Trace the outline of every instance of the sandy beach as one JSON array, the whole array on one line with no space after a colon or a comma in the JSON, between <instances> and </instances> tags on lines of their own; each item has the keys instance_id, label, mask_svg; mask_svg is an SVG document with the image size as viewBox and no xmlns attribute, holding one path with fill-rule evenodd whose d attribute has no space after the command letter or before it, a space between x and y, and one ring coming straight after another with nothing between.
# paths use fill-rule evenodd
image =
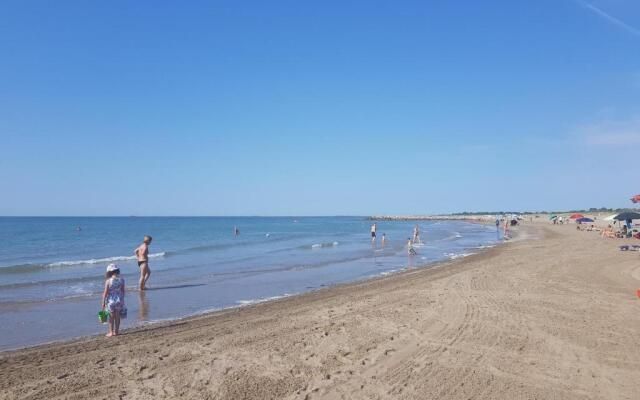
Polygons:
<instances>
[{"instance_id":1,"label":"sandy beach","mask_svg":"<svg viewBox=\"0 0 640 400\"><path fill-rule=\"evenodd\" d=\"M216 399L635 399L640 391L640 301L634 293L640 286L640 260L637 252L620 252L617 247L625 240L602 239L596 232L577 232L574 225L553 226L543 221L519 228L523 239L462 259L365 282L343 285L299 296L132 331L113 339L95 337L0 354L0 399L147 399L170 398Z\"/></svg>"}]
</instances>

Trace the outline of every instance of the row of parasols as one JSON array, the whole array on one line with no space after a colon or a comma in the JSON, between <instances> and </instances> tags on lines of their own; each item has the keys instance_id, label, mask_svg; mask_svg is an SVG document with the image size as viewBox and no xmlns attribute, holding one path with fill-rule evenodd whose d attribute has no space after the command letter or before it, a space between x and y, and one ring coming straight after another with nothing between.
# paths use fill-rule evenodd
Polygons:
<instances>
[{"instance_id":1,"label":"row of parasols","mask_svg":"<svg viewBox=\"0 0 640 400\"><path fill-rule=\"evenodd\" d=\"M603 219L606 221L632 221L640 218L640 213L632 211L625 211L620 213L611 215ZM587 223L594 222L594 220L579 213L573 213L569 218L576 221L578 223ZM632 197L631 200L634 204L640 203L640 194L639 194ZM553 221L559 217L556 215L552 215L548 218Z\"/></svg>"},{"instance_id":2,"label":"row of parasols","mask_svg":"<svg viewBox=\"0 0 640 400\"><path fill-rule=\"evenodd\" d=\"M574 220L578 223L585 223L594 222L594 220L583 215L578 213L574 213L576 214L572 214L569 218L572 220ZM554 214L554 215L549 216L549 220L554 220L558 219L558 216Z\"/></svg>"}]
</instances>

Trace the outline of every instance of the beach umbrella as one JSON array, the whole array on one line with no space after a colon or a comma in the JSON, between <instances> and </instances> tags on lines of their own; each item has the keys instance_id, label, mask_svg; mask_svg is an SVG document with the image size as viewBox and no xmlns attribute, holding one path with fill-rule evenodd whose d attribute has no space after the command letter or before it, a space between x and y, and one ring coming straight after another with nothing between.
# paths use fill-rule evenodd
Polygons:
<instances>
[{"instance_id":1,"label":"beach umbrella","mask_svg":"<svg viewBox=\"0 0 640 400\"><path fill-rule=\"evenodd\" d=\"M577 219L582 218L585 216L579 213L575 213L570 216L570 219Z\"/></svg>"},{"instance_id":2,"label":"beach umbrella","mask_svg":"<svg viewBox=\"0 0 640 400\"><path fill-rule=\"evenodd\" d=\"M551 220L558 218L557 217L557 215L552 215L548 218Z\"/></svg>"},{"instance_id":3,"label":"beach umbrella","mask_svg":"<svg viewBox=\"0 0 640 400\"><path fill-rule=\"evenodd\" d=\"M631 199L632 202L635 203L639 203L640 201L640 194L633 196Z\"/></svg>"},{"instance_id":4,"label":"beach umbrella","mask_svg":"<svg viewBox=\"0 0 640 400\"><path fill-rule=\"evenodd\" d=\"M613 214L611 215L606 217L602 220L609 221L614 221L615 219L615 217L619 214Z\"/></svg>"},{"instance_id":5,"label":"beach umbrella","mask_svg":"<svg viewBox=\"0 0 640 400\"><path fill-rule=\"evenodd\" d=\"M615 220L622 221L640 219L640 213L634 212L629 212L631 211L627 212L623 212L619 214L617 214L614 218Z\"/></svg>"},{"instance_id":6,"label":"beach umbrella","mask_svg":"<svg viewBox=\"0 0 640 400\"><path fill-rule=\"evenodd\" d=\"M594 220L590 218L586 217L584 217L576 219L576 222L585 223L595 222L594 221Z\"/></svg>"}]
</instances>

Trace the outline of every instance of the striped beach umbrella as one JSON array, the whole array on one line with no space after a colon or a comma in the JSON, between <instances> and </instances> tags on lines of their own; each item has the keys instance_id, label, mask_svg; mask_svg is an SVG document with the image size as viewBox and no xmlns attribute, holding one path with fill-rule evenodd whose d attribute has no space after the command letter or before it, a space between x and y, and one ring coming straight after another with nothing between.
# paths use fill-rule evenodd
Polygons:
<instances>
[{"instance_id":1,"label":"striped beach umbrella","mask_svg":"<svg viewBox=\"0 0 640 400\"><path fill-rule=\"evenodd\" d=\"M633 196L631 199L632 202L635 203L640 203L640 194Z\"/></svg>"}]
</instances>

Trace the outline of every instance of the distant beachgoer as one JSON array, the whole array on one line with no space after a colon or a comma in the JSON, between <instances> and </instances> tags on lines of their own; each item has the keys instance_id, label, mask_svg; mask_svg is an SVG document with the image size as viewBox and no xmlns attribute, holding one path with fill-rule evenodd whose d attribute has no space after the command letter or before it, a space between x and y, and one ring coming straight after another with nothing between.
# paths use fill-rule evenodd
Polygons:
<instances>
[{"instance_id":1,"label":"distant beachgoer","mask_svg":"<svg viewBox=\"0 0 640 400\"><path fill-rule=\"evenodd\" d=\"M152 241L152 237L147 235L148 236L144 236L143 243L139 247L135 249L135 253L140 269L139 290L146 290L146 283L149 278L151 273L149 265L149 246Z\"/></svg>"},{"instance_id":2,"label":"distant beachgoer","mask_svg":"<svg viewBox=\"0 0 640 400\"><path fill-rule=\"evenodd\" d=\"M371 241L375 243L376 237L377 226L375 222L371 227Z\"/></svg>"},{"instance_id":3,"label":"distant beachgoer","mask_svg":"<svg viewBox=\"0 0 640 400\"><path fill-rule=\"evenodd\" d=\"M413 242L419 244L420 242L419 232L419 228L418 225L415 225L413 233Z\"/></svg>"},{"instance_id":4,"label":"distant beachgoer","mask_svg":"<svg viewBox=\"0 0 640 400\"><path fill-rule=\"evenodd\" d=\"M78 231L82 231L82 228L79 226L77 226L76 230Z\"/></svg>"},{"instance_id":5,"label":"distant beachgoer","mask_svg":"<svg viewBox=\"0 0 640 400\"><path fill-rule=\"evenodd\" d=\"M499 229L500 221L499 217L498 219L497 217L495 223L497 229Z\"/></svg>"},{"instance_id":6,"label":"distant beachgoer","mask_svg":"<svg viewBox=\"0 0 640 400\"><path fill-rule=\"evenodd\" d=\"M102 299L102 310L105 310L109 312L108 329L107 337L115 336L119 334L119 330L121 317L121 313L125 308L125 283L124 279L120 277L120 271L117 265L113 264L107 265L106 274L106 279Z\"/></svg>"},{"instance_id":7,"label":"distant beachgoer","mask_svg":"<svg viewBox=\"0 0 640 400\"><path fill-rule=\"evenodd\" d=\"M237 237L240 233L239 229L236 227L234 227L234 236L236 236Z\"/></svg>"},{"instance_id":8,"label":"distant beachgoer","mask_svg":"<svg viewBox=\"0 0 640 400\"><path fill-rule=\"evenodd\" d=\"M413 247L412 239L410 238L406 239L408 240L407 247L409 256L410 255L415 255L416 253L415 249Z\"/></svg>"},{"instance_id":9,"label":"distant beachgoer","mask_svg":"<svg viewBox=\"0 0 640 400\"><path fill-rule=\"evenodd\" d=\"M507 218L505 218L504 228L504 232L503 235L504 239L508 239L509 237L509 219Z\"/></svg>"},{"instance_id":10,"label":"distant beachgoer","mask_svg":"<svg viewBox=\"0 0 640 400\"><path fill-rule=\"evenodd\" d=\"M384 247L386 242L386 235L387 234L383 233L381 239L381 246Z\"/></svg>"}]
</instances>

